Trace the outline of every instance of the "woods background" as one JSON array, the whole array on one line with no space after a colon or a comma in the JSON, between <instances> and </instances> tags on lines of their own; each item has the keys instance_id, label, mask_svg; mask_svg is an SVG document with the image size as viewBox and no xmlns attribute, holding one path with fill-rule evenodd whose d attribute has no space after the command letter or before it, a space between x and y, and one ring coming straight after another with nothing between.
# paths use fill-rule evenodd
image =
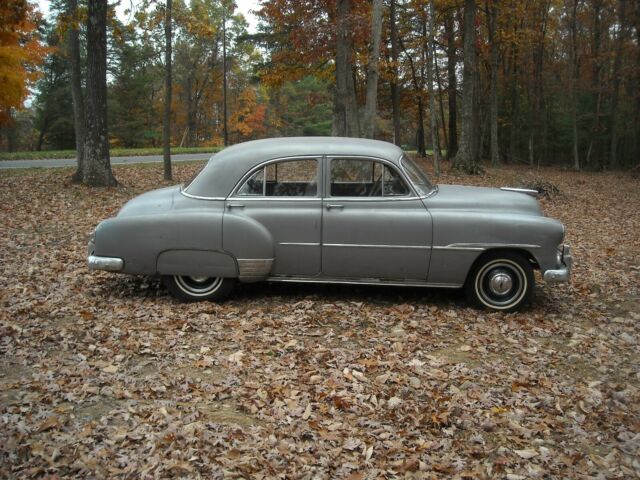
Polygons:
<instances>
[{"instance_id":1,"label":"woods background","mask_svg":"<svg viewBox=\"0 0 640 480\"><path fill-rule=\"evenodd\" d=\"M640 2L633 0L485 0L264 0L256 3L257 31L252 31L231 0L147 1L130 3L126 24L115 12L114 5L100 0L53 0L48 18L42 18L36 6L20 0L2 2L0 46L1 112L0 150L75 150L80 128L94 129L79 105L86 110L97 97L90 84L96 41L89 28L91 13L104 6L106 34L106 74L106 104L109 147L156 147L162 146L164 105L169 105L164 122L171 147L219 146L264 137L303 135L367 136L394 142L423 155L437 150L471 173L483 158L495 163L557 164L596 170L635 167L640 149Z\"/></svg>"}]
</instances>

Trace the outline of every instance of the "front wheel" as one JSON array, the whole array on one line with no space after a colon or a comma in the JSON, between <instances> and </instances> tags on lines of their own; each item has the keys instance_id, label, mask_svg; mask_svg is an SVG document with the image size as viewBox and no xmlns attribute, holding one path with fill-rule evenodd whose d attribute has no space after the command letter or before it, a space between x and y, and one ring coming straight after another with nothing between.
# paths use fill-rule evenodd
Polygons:
<instances>
[{"instance_id":1,"label":"front wheel","mask_svg":"<svg viewBox=\"0 0 640 480\"><path fill-rule=\"evenodd\" d=\"M208 300L216 302L222 301L229 295L235 284L235 279L231 278L196 276L167 275L162 277L165 285L171 294L175 297L187 302L191 302Z\"/></svg>"},{"instance_id":2,"label":"front wheel","mask_svg":"<svg viewBox=\"0 0 640 480\"><path fill-rule=\"evenodd\" d=\"M493 310L509 312L517 310L529 301L533 292L534 282L533 268L528 260L520 254L508 252L488 253L477 261L469 275L465 287L468 298L479 307Z\"/></svg>"}]
</instances>

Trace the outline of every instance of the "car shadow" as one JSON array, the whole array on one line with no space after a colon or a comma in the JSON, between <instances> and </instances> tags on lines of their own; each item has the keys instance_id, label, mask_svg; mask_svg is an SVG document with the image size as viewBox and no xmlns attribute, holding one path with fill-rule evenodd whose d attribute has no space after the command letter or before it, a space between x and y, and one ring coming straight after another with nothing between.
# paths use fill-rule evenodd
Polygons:
<instances>
[{"instance_id":1,"label":"car shadow","mask_svg":"<svg viewBox=\"0 0 640 480\"><path fill-rule=\"evenodd\" d=\"M453 306L467 306L467 302L461 289L446 289L415 287L405 287L378 285L350 285L344 284L259 282L250 284L238 284L230 297L230 301L270 301L279 300L285 302L297 302L303 300L323 301L327 303L342 302L364 302L383 305L409 303L414 305L437 306L442 308Z\"/></svg>"}]
</instances>

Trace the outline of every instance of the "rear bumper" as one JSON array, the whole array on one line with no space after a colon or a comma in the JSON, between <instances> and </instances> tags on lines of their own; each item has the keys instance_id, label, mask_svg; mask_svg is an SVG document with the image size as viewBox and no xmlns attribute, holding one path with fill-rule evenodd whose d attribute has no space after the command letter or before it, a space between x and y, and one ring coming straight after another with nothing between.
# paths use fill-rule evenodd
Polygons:
<instances>
[{"instance_id":1,"label":"rear bumper","mask_svg":"<svg viewBox=\"0 0 640 480\"><path fill-rule=\"evenodd\" d=\"M124 263L123 259L115 257L102 257L93 255L89 255L87 261L89 269L98 270L103 270L107 271L116 272L122 271L124 267Z\"/></svg>"},{"instance_id":2,"label":"rear bumper","mask_svg":"<svg viewBox=\"0 0 640 480\"><path fill-rule=\"evenodd\" d=\"M567 282L570 280L571 270L573 263L573 259L568 245L563 245L558 249L557 260L557 264L555 269L546 270L543 274L544 281L548 283L558 283Z\"/></svg>"}]
</instances>

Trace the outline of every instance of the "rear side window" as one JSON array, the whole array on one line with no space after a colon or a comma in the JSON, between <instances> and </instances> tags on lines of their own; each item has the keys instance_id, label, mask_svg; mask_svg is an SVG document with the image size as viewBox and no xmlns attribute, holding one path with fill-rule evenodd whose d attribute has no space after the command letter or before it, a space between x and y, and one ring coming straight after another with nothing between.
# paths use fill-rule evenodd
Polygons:
<instances>
[{"instance_id":1,"label":"rear side window","mask_svg":"<svg viewBox=\"0 0 640 480\"><path fill-rule=\"evenodd\" d=\"M367 159L350 159L331 159L330 170L330 193L332 197L388 197L409 195L410 191L403 179L396 170L381 162Z\"/></svg>"},{"instance_id":2,"label":"rear side window","mask_svg":"<svg viewBox=\"0 0 640 480\"><path fill-rule=\"evenodd\" d=\"M237 191L237 195L244 196L289 197L310 197L317 196L318 190L318 159L302 159L300 160L285 160L269 164L255 172Z\"/></svg>"}]
</instances>

